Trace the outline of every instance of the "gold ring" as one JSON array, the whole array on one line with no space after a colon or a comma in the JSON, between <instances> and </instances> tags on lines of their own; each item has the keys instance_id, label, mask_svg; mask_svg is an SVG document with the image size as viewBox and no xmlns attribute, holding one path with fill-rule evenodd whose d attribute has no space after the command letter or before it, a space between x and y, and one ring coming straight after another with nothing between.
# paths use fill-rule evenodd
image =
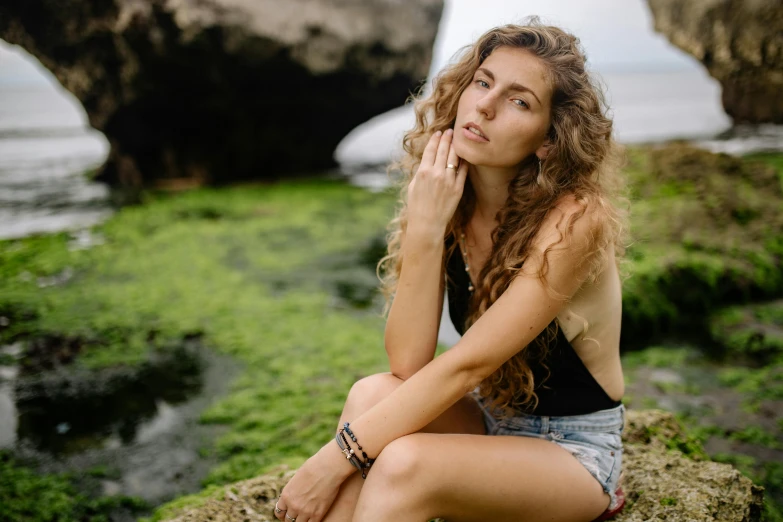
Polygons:
<instances>
[{"instance_id":1,"label":"gold ring","mask_svg":"<svg viewBox=\"0 0 783 522\"><path fill-rule=\"evenodd\" d=\"M449 169L454 169L456 168L455 165L448 163L450 164L447 164L446 168Z\"/></svg>"}]
</instances>

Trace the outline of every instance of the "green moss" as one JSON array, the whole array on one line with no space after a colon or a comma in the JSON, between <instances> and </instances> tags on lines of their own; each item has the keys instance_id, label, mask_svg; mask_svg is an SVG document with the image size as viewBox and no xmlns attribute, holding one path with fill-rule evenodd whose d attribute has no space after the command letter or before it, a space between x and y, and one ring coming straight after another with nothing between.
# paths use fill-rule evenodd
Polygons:
<instances>
[{"instance_id":1,"label":"green moss","mask_svg":"<svg viewBox=\"0 0 783 522\"><path fill-rule=\"evenodd\" d=\"M171 518L184 509L193 509L202 505L208 500L214 498L219 498L223 493L223 488L218 485L212 485L206 487L197 494L182 496L158 508L151 517L141 518L138 522L154 522Z\"/></svg>"},{"instance_id":2,"label":"green moss","mask_svg":"<svg viewBox=\"0 0 783 522\"><path fill-rule=\"evenodd\" d=\"M698 395L701 393L701 389L698 385L691 383L672 382L664 381L652 381L652 384L661 392L665 394L671 394L680 393L692 395Z\"/></svg>"},{"instance_id":3,"label":"green moss","mask_svg":"<svg viewBox=\"0 0 783 522\"><path fill-rule=\"evenodd\" d=\"M713 341L723 347L727 358L746 360L753 364L767 364L775 358L783 354L783 300L729 307L714 312L709 319L709 330Z\"/></svg>"},{"instance_id":4,"label":"green moss","mask_svg":"<svg viewBox=\"0 0 783 522\"><path fill-rule=\"evenodd\" d=\"M621 358L624 371L632 371L644 366L648 367L663 368L676 368L681 367L688 362L699 359L701 356L700 352L690 347L680 347L652 346L641 350L623 353Z\"/></svg>"},{"instance_id":5,"label":"green moss","mask_svg":"<svg viewBox=\"0 0 783 522\"><path fill-rule=\"evenodd\" d=\"M773 449L781 449L783 446L777 439L777 437L760 426L747 426L741 430L733 432L729 435L729 439L763 446Z\"/></svg>"},{"instance_id":6,"label":"green moss","mask_svg":"<svg viewBox=\"0 0 783 522\"><path fill-rule=\"evenodd\" d=\"M709 456L706 453L703 447L703 443L706 439L707 435L704 430L693 431L688 429L687 424L681 415L674 414L681 428L681 433L671 436L669 432L664 433L664 427L655 425L645 426L642 440L649 440L656 439L663 443L667 449L676 451L681 453L686 457L696 461L709 460Z\"/></svg>"},{"instance_id":7,"label":"green moss","mask_svg":"<svg viewBox=\"0 0 783 522\"><path fill-rule=\"evenodd\" d=\"M730 387L746 395L747 400L752 404L757 404L761 401L767 399L775 400L783 399L783 357L779 357L776 361L762 368L755 368L740 366L724 368L718 372L718 382L723 386Z\"/></svg>"},{"instance_id":8,"label":"green moss","mask_svg":"<svg viewBox=\"0 0 783 522\"><path fill-rule=\"evenodd\" d=\"M687 430L690 437L697 440L702 444L706 443L710 436L725 437L725 430L719 426L713 425L695 425L697 426L687 427ZM678 415L683 426L686 426L686 422L683 421L681 416Z\"/></svg>"},{"instance_id":9,"label":"green moss","mask_svg":"<svg viewBox=\"0 0 783 522\"><path fill-rule=\"evenodd\" d=\"M284 461L297 466L331 439L350 385L363 376L389 370L383 343L383 323L377 291L358 304L339 287L350 276L377 286L373 260L366 255L392 216L396 197L393 193L373 193L334 181L309 181L274 185L200 190L178 195L148 194L144 206L125 208L95 231L104 235L104 244L88 250L69 251L65 234L0 242L0 312L12 322L0 335L5 341L22 336L60 335L82 341L78 364L93 368L122 364L139 364L152 352L186 336L199 333L207 346L240 359L246 371L232 383L230 393L203 412L201 422L225 424L229 428L212 449L221 460L203 484L220 484L255 476ZM74 274L63 283L40 288L37 280L68 269Z\"/></svg>"},{"instance_id":10,"label":"green moss","mask_svg":"<svg viewBox=\"0 0 783 522\"><path fill-rule=\"evenodd\" d=\"M98 465L86 470L85 474L92 477L100 478L121 479L121 473L116 468L112 468L106 465Z\"/></svg>"},{"instance_id":11,"label":"green moss","mask_svg":"<svg viewBox=\"0 0 783 522\"><path fill-rule=\"evenodd\" d=\"M659 408L658 400L653 397L645 396L640 399L641 409L655 409Z\"/></svg>"},{"instance_id":12,"label":"green moss","mask_svg":"<svg viewBox=\"0 0 783 522\"><path fill-rule=\"evenodd\" d=\"M632 275L624 284L624 331L647 333L673 332L680 328L701 328L700 317L724 304L741 303L760 297L783 295L783 272L781 266L783 215L780 211L783 198L780 183L779 159L763 162L755 158L736 158L723 154L714 154L682 144L677 143L662 147L631 149L632 159L625 171L631 186L632 206L632 243L628 249Z\"/></svg>"},{"instance_id":13,"label":"green moss","mask_svg":"<svg viewBox=\"0 0 783 522\"><path fill-rule=\"evenodd\" d=\"M660 499L660 504L663 506L667 506L676 505L678 501L677 500L676 498L666 497L664 497Z\"/></svg>"},{"instance_id":14,"label":"green moss","mask_svg":"<svg viewBox=\"0 0 783 522\"><path fill-rule=\"evenodd\" d=\"M671 450L675 450L680 452L687 457L696 460L709 460L709 457L706 453L699 438L688 434L682 436L677 436L665 440L666 447Z\"/></svg>"},{"instance_id":15,"label":"green moss","mask_svg":"<svg viewBox=\"0 0 783 522\"><path fill-rule=\"evenodd\" d=\"M40 522L108 522L113 511L120 509L133 513L137 513L150 509L145 503L137 498L120 496L91 499L77 492L70 477L64 474L52 475L40 475L14 461L7 452L0 452L0 520Z\"/></svg>"}]
</instances>

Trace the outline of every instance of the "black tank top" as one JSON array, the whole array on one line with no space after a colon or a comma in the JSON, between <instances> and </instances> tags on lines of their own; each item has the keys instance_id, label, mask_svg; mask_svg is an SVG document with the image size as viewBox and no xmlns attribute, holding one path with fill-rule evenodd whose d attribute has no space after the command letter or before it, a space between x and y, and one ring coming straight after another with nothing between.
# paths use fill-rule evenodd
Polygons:
<instances>
[{"instance_id":1,"label":"black tank top","mask_svg":"<svg viewBox=\"0 0 783 522\"><path fill-rule=\"evenodd\" d=\"M535 409L521 410L527 413L537 415L558 416L579 415L619 406L621 401L612 399L594 378L563 333L562 329L558 327L556 338L550 346L544 362L548 367L550 372L538 362L530 362L534 378L534 390L538 398L538 403ZM464 322L466 318L470 293L468 289L469 278L458 247L447 261L447 271L453 282L447 283L449 313L452 323L460 335L464 334ZM446 242L447 249L452 241L450 237Z\"/></svg>"}]
</instances>

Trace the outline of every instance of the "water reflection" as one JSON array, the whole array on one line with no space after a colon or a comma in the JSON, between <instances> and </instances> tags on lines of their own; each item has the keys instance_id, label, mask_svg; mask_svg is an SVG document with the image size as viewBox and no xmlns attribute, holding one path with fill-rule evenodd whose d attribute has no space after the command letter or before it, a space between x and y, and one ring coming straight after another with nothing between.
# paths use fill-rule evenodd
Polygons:
<instances>
[{"instance_id":1,"label":"water reflection","mask_svg":"<svg viewBox=\"0 0 783 522\"><path fill-rule=\"evenodd\" d=\"M170 413L167 406L181 403L201 391L203 380L203 361L194 348L183 345L169 352L160 354L137 368L120 367L95 372L87 371L56 370L27 377L18 377L15 384L15 396L18 419L17 436L39 450L58 454L82 451L88 448L103 446L106 439L117 439L125 445L135 442L141 425L147 421Z\"/></svg>"},{"instance_id":2,"label":"water reflection","mask_svg":"<svg viewBox=\"0 0 783 522\"><path fill-rule=\"evenodd\" d=\"M22 364L29 354L29 340L0 348L0 449L7 449L42 473L74 473L105 494L120 494L138 496L154 504L197 490L201 481L215 463L214 456L204 455L203 451L225 427L199 424L199 416L216 398L224 394L238 369L237 363L227 357L216 355L202 345L198 336L156 353L145 363L133 368L117 368L92 371L59 363L44 371L46 364ZM94 476L94 469L108 469L110 476ZM53 348L60 350L69 344L61 339ZM61 353L49 357L60 361Z\"/></svg>"}]
</instances>

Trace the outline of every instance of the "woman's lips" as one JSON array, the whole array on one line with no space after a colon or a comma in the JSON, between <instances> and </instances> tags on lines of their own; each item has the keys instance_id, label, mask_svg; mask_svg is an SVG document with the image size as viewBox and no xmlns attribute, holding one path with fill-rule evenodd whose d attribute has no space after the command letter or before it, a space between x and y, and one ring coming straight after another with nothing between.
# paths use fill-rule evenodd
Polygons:
<instances>
[{"instance_id":1,"label":"woman's lips","mask_svg":"<svg viewBox=\"0 0 783 522\"><path fill-rule=\"evenodd\" d=\"M474 133L467 128L462 128L462 132L465 137L470 140L473 141L481 143L488 142L489 140Z\"/></svg>"}]
</instances>

